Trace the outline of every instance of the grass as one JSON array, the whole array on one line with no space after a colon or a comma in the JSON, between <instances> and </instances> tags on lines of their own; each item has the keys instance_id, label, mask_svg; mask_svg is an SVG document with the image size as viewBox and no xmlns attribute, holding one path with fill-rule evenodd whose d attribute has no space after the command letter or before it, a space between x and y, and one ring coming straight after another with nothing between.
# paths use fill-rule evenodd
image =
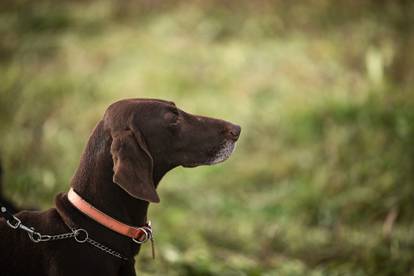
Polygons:
<instances>
[{"instance_id":1,"label":"grass","mask_svg":"<svg viewBox=\"0 0 414 276\"><path fill-rule=\"evenodd\" d=\"M55 3L42 1L35 4L8 4L0 13L0 33L4 39L0 43L0 133L2 140L0 148L5 166L7 194L18 202L45 208L52 206L55 193L66 190L90 131L111 102L125 97L149 97L173 100L186 111L227 119L243 126L242 135L236 151L229 161L216 166L174 170L163 179L159 189L161 204L149 208L156 233L157 260L150 261L150 247L145 245L137 260L137 269L144 275L413 275L413 177L414 99L410 83L396 83L388 73L399 48L395 26L404 17L402 9L391 4L381 11L369 2L353 3L360 8L342 11L346 3L331 6L324 1L290 4L264 1L256 5L246 2L229 6L211 1L193 4L174 2L159 4L101 1Z\"/></svg>"}]
</instances>

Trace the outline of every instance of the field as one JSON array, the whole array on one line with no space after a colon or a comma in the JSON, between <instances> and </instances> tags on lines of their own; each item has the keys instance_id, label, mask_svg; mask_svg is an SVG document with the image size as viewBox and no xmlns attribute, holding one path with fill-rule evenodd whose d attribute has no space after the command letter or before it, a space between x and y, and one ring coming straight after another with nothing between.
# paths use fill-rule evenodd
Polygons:
<instances>
[{"instance_id":1,"label":"field","mask_svg":"<svg viewBox=\"0 0 414 276\"><path fill-rule=\"evenodd\" d=\"M4 1L0 6L0 150L5 169L5 193L18 203L43 208L52 207L55 193L66 191L90 132L109 104L121 98L146 97L171 100L188 112L226 119L242 125L242 133L235 154L223 164L192 169L176 168L162 180L158 190L162 203L151 205L150 216L155 227L157 259L152 262L150 246L145 245L137 259L137 270L143 275L357 275L414 275L414 27L414 4L409 1L265 1L141 1Z\"/></svg>"}]
</instances>

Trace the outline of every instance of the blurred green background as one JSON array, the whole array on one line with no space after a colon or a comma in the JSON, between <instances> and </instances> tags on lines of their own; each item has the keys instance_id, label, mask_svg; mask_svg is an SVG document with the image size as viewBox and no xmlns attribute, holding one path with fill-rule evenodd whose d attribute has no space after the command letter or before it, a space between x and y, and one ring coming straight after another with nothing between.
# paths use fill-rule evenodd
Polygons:
<instances>
[{"instance_id":1,"label":"blurred green background","mask_svg":"<svg viewBox=\"0 0 414 276\"><path fill-rule=\"evenodd\" d=\"M188 112L227 119L241 125L243 129L237 150L227 162L215 166L190 169L177 168L164 178L159 189L161 204L151 205L150 210L156 233L157 260L151 262L149 246L145 245L137 259L137 270L146 275L414 275L414 2L401 0L295 1L220 1L216 0L192 1L151 0L131 1L15 1L7 0L0 3L0 150L5 169L5 193L18 203L46 208L52 206L54 194L66 190L89 134L109 104L118 99L129 97L150 97L171 100Z\"/></svg>"}]
</instances>

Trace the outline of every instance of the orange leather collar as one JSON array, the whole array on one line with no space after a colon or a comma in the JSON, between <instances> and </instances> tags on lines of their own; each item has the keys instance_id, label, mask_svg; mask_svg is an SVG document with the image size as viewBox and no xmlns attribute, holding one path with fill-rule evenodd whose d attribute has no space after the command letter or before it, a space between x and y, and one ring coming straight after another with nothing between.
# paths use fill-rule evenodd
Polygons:
<instances>
[{"instance_id":1,"label":"orange leather collar","mask_svg":"<svg viewBox=\"0 0 414 276\"><path fill-rule=\"evenodd\" d=\"M80 211L95 221L117 233L131 238L138 243L142 243L152 238L152 231L151 226L149 221L146 225L140 227L136 227L130 226L119 221L102 212L86 201L80 196L71 188L68 193L68 200Z\"/></svg>"}]
</instances>

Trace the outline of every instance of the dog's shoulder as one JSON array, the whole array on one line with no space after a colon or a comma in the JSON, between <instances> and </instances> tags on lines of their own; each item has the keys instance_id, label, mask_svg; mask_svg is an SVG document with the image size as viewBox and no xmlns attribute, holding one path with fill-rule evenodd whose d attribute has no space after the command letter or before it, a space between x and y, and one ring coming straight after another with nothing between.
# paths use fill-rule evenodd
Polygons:
<instances>
[{"instance_id":1,"label":"dog's shoulder","mask_svg":"<svg viewBox=\"0 0 414 276\"><path fill-rule=\"evenodd\" d=\"M16 214L16 217L18 217L24 225L35 228L38 232L46 231L49 232L64 231L68 231L69 229L63 222L63 221L59 214L55 208L51 208L44 211L22 211ZM44 234L49 234L48 232Z\"/></svg>"}]
</instances>

